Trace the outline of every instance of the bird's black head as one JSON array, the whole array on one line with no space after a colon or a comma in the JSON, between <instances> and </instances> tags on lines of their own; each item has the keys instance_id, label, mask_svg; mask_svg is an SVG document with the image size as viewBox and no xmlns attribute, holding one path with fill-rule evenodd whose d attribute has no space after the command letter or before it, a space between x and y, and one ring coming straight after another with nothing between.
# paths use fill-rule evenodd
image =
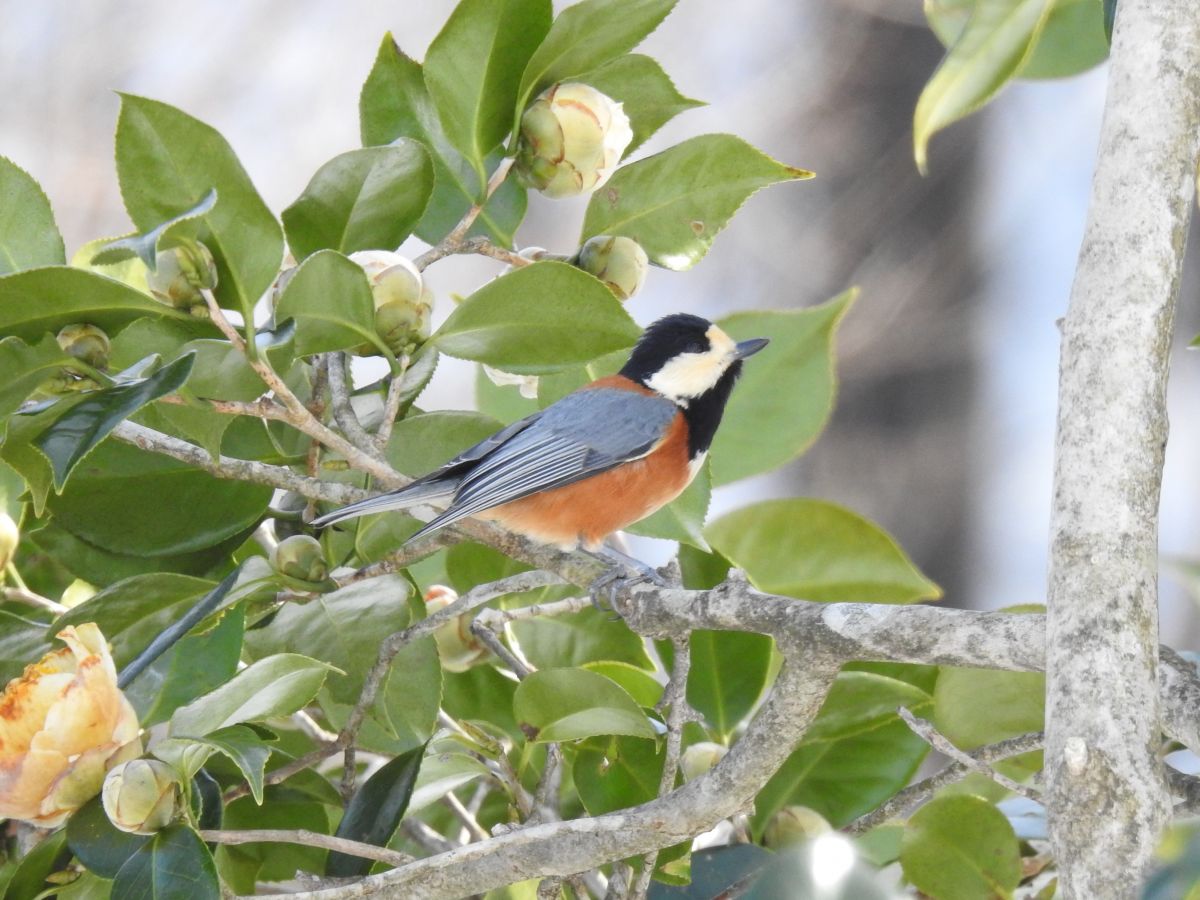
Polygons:
<instances>
[{"instance_id":1,"label":"bird's black head","mask_svg":"<svg viewBox=\"0 0 1200 900\"><path fill-rule=\"evenodd\" d=\"M682 408L688 420L692 457L705 452L710 444L733 386L741 370L742 360L766 346L767 340L759 338L737 343L720 328L707 320L695 315L680 313L659 319L647 328L620 373L670 399Z\"/></svg>"}]
</instances>

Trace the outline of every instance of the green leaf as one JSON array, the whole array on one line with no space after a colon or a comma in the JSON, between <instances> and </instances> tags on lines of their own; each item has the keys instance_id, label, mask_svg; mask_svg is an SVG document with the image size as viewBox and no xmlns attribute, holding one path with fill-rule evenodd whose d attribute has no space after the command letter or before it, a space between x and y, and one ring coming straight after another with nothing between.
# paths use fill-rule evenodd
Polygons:
<instances>
[{"instance_id":1,"label":"green leaf","mask_svg":"<svg viewBox=\"0 0 1200 900\"><path fill-rule=\"evenodd\" d=\"M97 265L104 266L116 264L137 257L151 272L157 269L157 254L161 246L166 247L172 246L172 238L178 239L179 235L186 235L192 228L186 224L211 212L217 201L216 190L209 190L200 200L182 212L156 225L144 233L131 235L111 241L96 251L88 262Z\"/></svg>"},{"instance_id":2,"label":"green leaf","mask_svg":"<svg viewBox=\"0 0 1200 900\"><path fill-rule=\"evenodd\" d=\"M741 722L754 707L765 684L771 666L772 640L761 634L699 630L692 632L690 639L692 663L687 686L688 703L704 716L707 724L726 741L732 736Z\"/></svg>"},{"instance_id":3,"label":"green leaf","mask_svg":"<svg viewBox=\"0 0 1200 900\"><path fill-rule=\"evenodd\" d=\"M447 793L481 778L487 778L493 773L480 758L465 752L435 752L431 749L424 757L407 809L410 815L443 798Z\"/></svg>"},{"instance_id":4,"label":"green leaf","mask_svg":"<svg viewBox=\"0 0 1200 900\"><path fill-rule=\"evenodd\" d=\"M131 834L116 828L109 819L103 808L100 796L95 796L70 817L66 829L66 840L71 851L88 870L107 879L113 878L128 859L150 840L148 836Z\"/></svg>"},{"instance_id":5,"label":"green leaf","mask_svg":"<svg viewBox=\"0 0 1200 900\"><path fill-rule=\"evenodd\" d=\"M583 663L582 668L602 675L614 681L628 692L641 707L649 709L654 708L661 698L663 691L663 686L650 672L626 662L601 660Z\"/></svg>"},{"instance_id":6,"label":"green leaf","mask_svg":"<svg viewBox=\"0 0 1200 900\"><path fill-rule=\"evenodd\" d=\"M431 154L435 178L434 191L415 233L423 240L434 245L450 232L476 200L483 188L478 171L449 143L425 84L421 66L400 51L388 33L383 39L376 61L363 87L359 102L362 143L367 146L388 144L401 136L421 142ZM485 205L469 234L487 236L504 246L511 246L514 234L526 212L526 191L513 179L508 179ZM485 168L498 162L498 154L485 160Z\"/></svg>"},{"instance_id":7,"label":"green leaf","mask_svg":"<svg viewBox=\"0 0 1200 900\"><path fill-rule=\"evenodd\" d=\"M648 517L627 528L630 533L649 537L682 542L703 550L709 549L703 533L704 524L711 498L711 483L710 466L706 461L691 483L678 498Z\"/></svg>"},{"instance_id":8,"label":"green leaf","mask_svg":"<svg viewBox=\"0 0 1200 900\"><path fill-rule=\"evenodd\" d=\"M369 282L361 267L335 251L322 250L309 257L298 269L283 291L276 308L276 321L294 318L296 323L296 352L301 356L356 347L366 342L384 350L384 346L374 327L374 303Z\"/></svg>"},{"instance_id":9,"label":"green leaf","mask_svg":"<svg viewBox=\"0 0 1200 900\"><path fill-rule=\"evenodd\" d=\"M134 255L110 264L100 264L93 261L94 256L102 251L108 244L119 238L103 237L88 242L76 250L69 262L72 267L94 272L124 283L143 293L149 294L147 266ZM202 324L198 318L195 324Z\"/></svg>"},{"instance_id":10,"label":"green leaf","mask_svg":"<svg viewBox=\"0 0 1200 900\"><path fill-rule=\"evenodd\" d=\"M803 453L822 431L832 411L836 389L834 339L843 317L858 295L854 288L819 306L805 309L738 313L720 320L719 325L737 340L763 336L772 339L767 349L745 362L742 376L732 394L710 453L714 485L719 486L777 468Z\"/></svg>"},{"instance_id":11,"label":"green leaf","mask_svg":"<svg viewBox=\"0 0 1200 900\"><path fill-rule=\"evenodd\" d=\"M66 836L64 830L59 830L43 840L30 850L17 864L16 871L12 874L3 894L4 900L33 900L37 897L42 897L47 887L46 879L55 872L66 866L70 857L64 853Z\"/></svg>"},{"instance_id":12,"label":"green leaf","mask_svg":"<svg viewBox=\"0 0 1200 900\"><path fill-rule=\"evenodd\" d=\"M39 185L29 174L7 158L0 156L0 275L41 266L65 264L65 251L62 238L57 229L49 201Z\"/></svg>"},{"instance_id":13,"label":"green leaf","mask_svg":"<svg viewBox=\"0 0 1200 900\"><path fill-rule=\"evenodd\" d=\"M1030 56L1017 74L1024 79L1060 78L1080 73L1102 62L1108 55L1109 41L1106 35L1104 4L1093 0L1053 0L1052 8ZM925 3L925 13L931 28L945 46L952 47L959 38L979 0L932 0Z\"/></svg>"},{"instance_id":14,"label":"green leaf","mask_svg":"<svg viewBox=\"0 0 1200 900\"><path fill-rule=\"evenodd\" d=\"M208 549L246 531L260 520L272 495L271 487L214 478L207 473L160 455L110 440L99 445L73 473L69 490L48 500L48 507L60 526L90 544L117 555L170 556ZM114 515L115 510L136 511L136 514Z\"/></svg>"},{"instance_id":15,"label":"green leaf","mask_svg":"<svg viewBox=\"0 0 1200 900\"><path fill-rule=\"evenodd\" d=\"M837 505L817 500L792 499L763 502L729 513L711 524L705 534L717 552L745 571L754 585L761 590L809 600L896 603L908 603L941 597L940 588L923 576L887 534L869 521Z\"/></svg>"},{"instance_id":16,"label":"green leaf","mask_svg":"<svg viewBox=\"0 0 1200 900\"><path fill-rule=\"evenodd\" d=\"M113 881L113 895L124 900L221 900L221 889L211 853L195 831L184 825L171 825L156 834L123 865Z\"/></svg>"},{"instance_id":17,"label":"green leaf","mask_svg":"<svg viewBox=\"0 0 1200 900\"><path fill-rule=\"evenodd\" d=\"M61 490L74 467L122 422L146 404L176 391L184 384L192 368L194 357L187 355L163 367L148 378L90 393L36 437L33 442L51 462L56 489Z\"/></svg>"},{"instance_id":18,"label":"green leaf","mask_svg":"<svg viewBox=\"0 0 1200 900\"><path fill-rule=\"evenodd\" d=\"M595 737L580 742L572 768L574 783L584 807L589 815L597 816L638 805L654 799L658 794L664 759L655 742L629 737Z\"/></svg>"},{"instance_id":19,"label":"green leaf","mask_svg":"<svg viewBox=\"0 0 1200 900\"><path fill-rule=\"evenodd\" d=\"M926 693L906 683L865 672L841 673L801 743L755 799L754 832L760 835L773 814L789 804L812 807L838 829L873 809L904 787L928 752L928 745L900 720L895 710L903 704L918 715L926 714L932 702Z\"/></svg>"},{"instance_id":20,"label":"green leaf","mask_svg":"<svg viewBox=\"0 0 1200 900\"><path fill-rule=\"evenodd\" d=\"M71 362L71 358L63 352L54 336L47 334L36 344L27 344L18 337L7 337L0 341L0 421L5 418L22 404L36 388L50 377L61 371L63 365Z\"/></svg>"},{"instance_id":21,"label":"green leaf","mask_svg":"<svg viewBox=\"0 0 1200 900\"><path fill-rule=\"evenodd\" d=\"M483 286L463 301L431 338L442 352L521 374L541 374L588 361L634 344L641 331L609 290L595 278L564 262L546 261L515 270Z\"/></svg>"},{"instance_id":22,"label":"green leaf","mask_svg":"<svg viewBox=\"0 0 1200 900\"><path fill-rule=\"evenodd\" d=\"M657 154L620 168L606 185L591 196L579 243L597 235L625 235L638 241L653 263L674 270L688 270L705 256L715 238L746 200L759 189L784 181L811 178L812 173L776 162L738 137L726 134L711 134L692 138Z\"/></svg>"},{"instance_id":23,"label":"green leaf","mask_svg":"<svg viewBox=\"0 0 1200 900\"><path fill-rule=\"evenodd\" d=\"M1054 6L1054 0L978 0L973 12L959 37L923 90L916 106L913 126L914 156L918 168L923 174L927 169L927 151L929 140L935 133L981 107L1012 78L1016 77L1030 58Z\"/></svg>"},{"instance_id":24,"label":"green leaf","mask_svg":"<svg viewBox=\"0 0 1200 900\"><path fill-rule=\"evenodd\" d=\"M409 236L424 212L434 185L433 165L429 153L415 140L401 139L390 145L354 150L338 155L318 169L299 198L283 212L282 219L289 247L299 262L320 249L331 249L347 254L360 250L397 248Z\"/></svg>"},{"instance_id":25,"label":"green leaf","mask_svg":"<svg viewBox=\"0 0 1200 900\"><path fill-rule=\"evenodd\" d=\"M0 278L0 333L21 338L27 342L39 341L46 332L55 333L65 325L79 323L92 324L112 334L131 321L148 316L188 321L191 317L156 301L126 284L93 272L75 268L53 266L15 273Z\"/></svg>"},{"instance_id":26,"label":"green leaf","mask_svg":"<svg viewBox=\"0 0 1200 900\"><path fill-rule=\"evenodd\" d=\"M555 19L547 35L530 59L521 77L516 111L518 118L530 98L548 86L596 68L631 50L656 28L674 7L676 0L585 0L565 8Z\"/></svg>"},{"instance_id":27,"label":"green leaf","mask_svg":"<svg viewBox=\"0 0 1200 900\"><path fill-rule=\"evenodd\" d=\"M672 81L656 60L642 54L626 54L592 71L580 75L577 80L590 85L612 99L623 104L623 110L630 120L633 138L623 156L628 156L672 118L690 109L705 106L703 102L688 98L679 93Z\"/></svg>"},{"instance_id":28,"label":"green leaf","mask_svg":"<svg viewBox=\"0 0 1200 900\"><path fill-rule=\"evenodd\" d=\"M45 624L24 617L5 609L0 609L0 683L6 683L12 679L20 676L26 666L34 662L51 650L48 630Z\"/></svg>"},{"instance_id":29,"label":"green leaf","mask_svg":"<svg viewBox=\"0 0 1200 900\"><path fill-rule=\"evenodd\" d=\"M218 752L226 756L244 775L255 802L261 805L263 800L265 766L273 750L272 746L252 729L244 725L236 725L213 732L204 738L187 737L174 737L161 740L151 751L156 757L171 765L187 779L194 777L212 753Z\"/></svg>"},{"instance_id":30,"label":"green leaf","mask_svg":"<svg viewBox=\"0 0 1200 900\"><path fill-rule=\"evenodd\" d=\"M552 15L550 0L461 0L429 47L424 64L424 78L448 139L479 172L485 157L509 132L522 70L550 28Z\"/></svg>"},{"instance_id":31,"label":"green leaf","mask_svg":"<svg viewBox=\"0 0 1200 900\"><path fill-rule=\"evenodd\" d=\"M339 837L385 847L398 826L406 811L415 786L425 748L421 746L399 756L384 765L363 784L349 804L336 833ZM370 860L331 851L326 864L325 874L334 877L353 877L367 874L372 864Z\"/></svg>"},{"instance_id":32,"label":"green leaf","mask_svg":"<svg viewBox=\"0 0 1200 900\"><path fill-rule=\"evenodd\" d=\"M137 227L147 231L193 205L197 198L216 188L219 200L213 210L195 223L190 235L210 248L217 262L219 280L215 294L221 305L239 310L247 321L253 321L253 306L276 278L284 251L281 228L265 204L226 140L212 127L165 103L123 93L116 135L116 154L118 177L126 209Z\"/></svg>"},{"instance_id":33,"label":"green leaf","mask_svg":"<svg viewBox=\"0 0 1200 900\"><path fill-rule=\"evenodd\" d=\"M481 365L477 365L475 376L475 404L479 411L496 419L504 424L510 424L535 412L540 408L538 400L521 396L516 385L496 385L490 378Z\"/></svg>"},{"instance_id":34,"label":"green leaf","mask_svg":"<svg viewBox=\"0 0 1200 900\"><path fill-rule=\"evenodd\" d=\"M578 666L597 660L628 663L641 669L652 669L653 665L646 653L643 641L621 621L594 608L587 608L571 615L532 618L514 621L510 625L527 659L540 669ZM528 600L504 604L510 607L573 595L578 591L570 588L552 588L529 596Z\"/></svg>"},{"instance_id":35,"label":"green leaf","mask_svg":"<svg viewBox=\"0 0 1200 900\"><path fill-rule=\"evenodd\" d=\"M517 687L513 700L514 715L529 739L537 742L573 740L600 735L624 735L653 739L655 733L646 716L630 695L616 683L596 673L581 669L562 668L558 669L542 669L527 676Z\"/></svg>"},{"instance_id":36,"label":"green leaf","mask_svg":"<svg viewBox=\"0 0 1200 900\"><path fill-rule=\"evenodd\" d=\"M259 660L240 672L226 684L176 711L170 721L170 735L199 737L235 724L290 714L301 708L313 698L333 667L320 661L296 654L285 653Z\"/></svg>"},{"instance_id":37,"label":"green leaf","mask_svg":"<svg viewBox=\"0 0 1200 900\"><path fill-rule=\"evenodd\" d=\"M518 725L512 714L513 702L516 684L492 666L477 666L463 673L445 673L443 684L443 705L446 713L459 720L486 720L494 727L501 728L515 737L521 736Z\"/></svg>"},{"instance_id":38,"label":"green leaf","mask_svg":"<svg viewBox=\"0 0 1200 900\"><path fill-rule=\"evenodd\" d=\"M1011 825L997 808L981 798L968 795L938 797L921 808L910 818L903 837L900 861L905 876L918 889L935 900L989 900L996 897L1009 897L1022 879L1019 846Z\"/></svg>"},{"instance_id":39,"label":"green leaf","mask_svg":"<svg viewBox=\"0 0 1200 900\"><path fill-rule=\"evenodd\" d=\"M1027 733L1043 730L1045 723L1045 677L1042 673L1010 672L944 666L940 668L934 692L934 721L939 730L955 745L967 750Z\"/></svg>"},{"instance_id":40,"label":"green leaf","mask_svg":"<svg viewBox=\"0 0 1200 900\"><path fill-rule=\"evenodd\" d=\"M1104 27L1107 43L1111 46L1112 37L1118 3L1118 0L1103 0Z\"/></svg>"},{"instance_id":41,"label":"green leaf","mask_svg":"<svg viewBox=\"0 0 1200 900\"><path fill-rule=\"evenodd\" d=\"M294 878L297 871L319 872L326 856L324 849L305 846L274 843L256 843L218 847L217 858L222 878L231 889L240 893L254 893L256 881L280 881ZM233 830L268 829L304 829L327 835L331 827L329 807L309 795L286 785L271 785L264 790L264 804L260 806L250 797L241 798L226 806L224 827Z\"/></svg>"},{"instance_id":42,"label":"green leaf","mask_svg":"<svg viewBox=\"0 0 1200 900\"><path fill-rule=\"evenodd\" d=\"M427 474L458 454L502 429L503 424L492 417L470 411L454 410L443 410L410 416L396 424L386 452L388 462L402 473L414 478Z\"/></svg>"}]
</instances>

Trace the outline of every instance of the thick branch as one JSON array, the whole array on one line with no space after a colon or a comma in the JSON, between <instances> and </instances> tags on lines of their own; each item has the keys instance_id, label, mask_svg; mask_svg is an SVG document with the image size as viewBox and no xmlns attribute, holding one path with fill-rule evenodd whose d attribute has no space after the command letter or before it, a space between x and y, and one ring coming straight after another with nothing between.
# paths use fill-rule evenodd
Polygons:
<instances>
[{"instance_id":1,"label":"thick branch","mask_svg":"<svg viewBox=\"0 0 1200 900\"><path fill-rule=\"evenodd\" d=\"M1200 20L1192 0L1122 0L1114 34L1109 84L1088 220L1063 330L1052 516L1048 614L1046 776L1050 833L1065 898L1115 898L1135 895L1170 810L1157 748L1160 730L1157 627L1157 520L1167 426L1165 396L1174 311L1191 208L1200 136Z\"/></svg>"}]
</instances>

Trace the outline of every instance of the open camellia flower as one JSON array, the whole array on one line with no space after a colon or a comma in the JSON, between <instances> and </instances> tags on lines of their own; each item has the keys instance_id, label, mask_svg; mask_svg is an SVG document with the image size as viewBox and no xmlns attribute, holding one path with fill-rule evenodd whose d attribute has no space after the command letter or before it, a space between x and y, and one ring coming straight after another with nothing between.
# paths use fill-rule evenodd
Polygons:
<instances>
[{"instance_id":1,"label":"open camellia flower","mask_svg":"<svg viewBox=\"0 0 1200 900\"><path fill-rule=\"evenodd\" d=\"M118 764L141 755L137 715L118 687L116 672L106 641L95 623L64 628L58 635L68 647L45 655L38 663L28 666L22 676L9 682L0 701L0 817L19 819L47 828L56 826L100 791L107 770Z\"/></svg>"}]
</instances>

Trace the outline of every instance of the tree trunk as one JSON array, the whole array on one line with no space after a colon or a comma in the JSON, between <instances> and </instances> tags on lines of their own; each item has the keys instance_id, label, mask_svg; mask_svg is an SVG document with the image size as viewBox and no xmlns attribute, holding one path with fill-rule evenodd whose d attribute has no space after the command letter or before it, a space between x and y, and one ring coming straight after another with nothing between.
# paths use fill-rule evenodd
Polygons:
<instances>
[{"instance_id":1,"label":"tree trunk","mask_svg":"<svg viewBox=\"0 0 1200 900\"><path fill-rule=\"evenodd\" d=\"M1114 37L1109 85L1087 225L1063 329L1048 601L1046 773L1051 836L1065 898L1124 898L1135 896L1170 810L1157 750L1162 740L1157 683L1157 522L1166 431L1165 393L1175 304L1194 193L1200 123L1200 20L1192 0L1122 0Z\"/></svg>"}]
</instances>

